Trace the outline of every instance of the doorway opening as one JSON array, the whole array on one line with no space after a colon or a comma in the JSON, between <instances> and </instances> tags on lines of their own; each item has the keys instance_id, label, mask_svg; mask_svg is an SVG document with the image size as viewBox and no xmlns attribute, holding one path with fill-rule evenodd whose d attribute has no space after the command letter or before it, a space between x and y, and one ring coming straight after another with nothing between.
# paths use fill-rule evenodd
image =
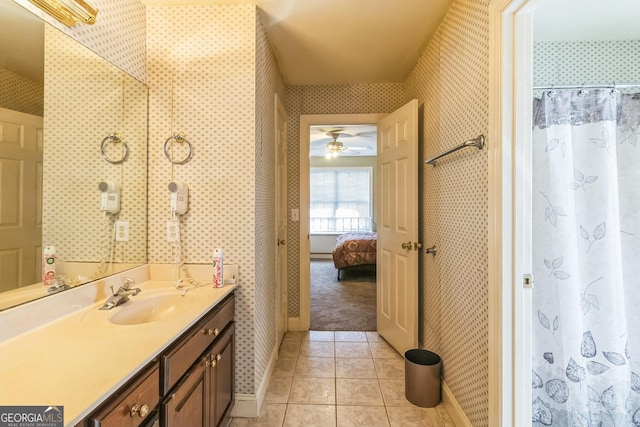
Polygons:
<instances>
[{"instance_id":1,"label":"doorway opening","mask_svg":"<svg viewBox=\"0 0 640 427\"><path fill-rule=\"evenodd\" d=\"M374 188L376 167L377 129L375 124L339 124L311 125L309 131L309 163L310 269L310 330L323 330L372 331L376 329L376 249Z\"/></svg>"},{"instance_id":2,"label":"doorway opening","mask_svg":"<svg viewBox=\"0 0 640 427\"><path fill-rule=\"evenodd\" d=\"M311 326L311 262L319 262L314 267L326 269L325 277L333 282L334 287L340 286L342 281L337 280L338 273L333 263L332 252L336 245L336 235L342 233L335 230L352 227L349 222L328 214L329 208L325 209L324 214L314 211L314 218L321 214L328 218L314 219L314 230L320 230L312 232L312 223L310 191L311 185L311 169L313 164L315 168L324 166L328 169L337 163L333 160L350 163L352 167L369 167L353 152L366 153L375 153L376 137L374 133L373 148L361 148L367 145L353 136L339 135L347 131L351 134L372 131L361 126L374 126L385 114L328 114L326 115L303 115L300 119L300 216L300 318L289 318L290 330L309 330ZM333 146L341 146L333 142L341 143L348 150L355 151L345 155L329 156ZM375 203L372 203L369 214L371 227L375 230ZM355 223L363 220L354 220L353 228L364 227ZM375 182L372 175L370 186L372 190ZM318 274L314 268L314 277ZM375 275L372 284L375 286ZM344 211L340 209L341 216ZM341 274L345 274L346 268Z\"/></svg>"}]
</instances>

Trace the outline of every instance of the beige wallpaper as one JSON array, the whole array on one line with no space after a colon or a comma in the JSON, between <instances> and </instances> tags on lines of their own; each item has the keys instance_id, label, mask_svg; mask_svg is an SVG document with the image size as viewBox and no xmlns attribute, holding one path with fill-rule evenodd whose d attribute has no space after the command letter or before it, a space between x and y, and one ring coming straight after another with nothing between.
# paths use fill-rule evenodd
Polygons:
<instances>
[{"instance_id":1,"label":"beige wallpaper","mask_svg":"<svg viewBox=\"0 0 640 427\"><path fill-rule=\"evenodd\" d=\"M461 151L439 162L437 167L422 166L422 240L427 247L435 244L439 250L437 256L423 255L421 274L422 345L437 352L443 359L444 379L473 426L488 426L488 223L488 191L487 150L475 150ZM407 98L418 98L422 104L422 158L428 158L488 130L488 1L470 0L456 0L434 38L406 82Z\"/></svg>"},{"instance_id":2,"label":"beige wallpaper","mask_svg":"<svg viewBox=\"0 0 640 427\"><path fill-rule=\"evenodd\" d=\"M44 86L41 82L34 81L6 69L0 68L0 107L38 116L43 116L44 92Z\"/></svg>"},{"instance_id":3,"label":"beige wallpaper","mask_svg":"<svg viewBox=\"0 0 640 427\"><path fill-rule=\"evenodd\" d=\"M98 185L103 179L121 183L121 207L118 218L129 222L130 239L126 242L115 242L113 262L146 263L146 204L147 92L146 87L97 55L50 26L45 26L45 65L43 183L43 245L55 245L58 258L67 262L97 262L101 259L109 259L108 244L113 232L113 222L100 211L100 195ZM121 165L110 164L102 156L100 150L101 142L108 134L118 132L129 145L129 155ZM115 159L122 155L121 147L114 144L106 144L107 154Z\"/></svg>"},{"instance_id":4,"label":"beige wallpaper","mask_svg":"<svg viewBox=\"0 0 640 427\"><path fill-rule=\"evenodd\" d=\"M166 241L165 221L170 220L168 183L173 179L185 181L190 187L189 210L183 217L181 231L185 263L210 263L214 247L223 247L225 261L238 264L240 286L236 293L236 393L255 393L274 344L275 282L272 251L274 238L273 203L274 138L273 133L273 91L283 92L283 85L257 16L256 7L251 5L205 5L201 6L152 6L147 9L148 41L148 82L150 91L149 202L149 262L154 263L172 263L171 246ZM163 144L172 133L178 131L184 133L193 146L193 158L186 164L172 166L163 153Z\"/></svg>"}]
</instances>

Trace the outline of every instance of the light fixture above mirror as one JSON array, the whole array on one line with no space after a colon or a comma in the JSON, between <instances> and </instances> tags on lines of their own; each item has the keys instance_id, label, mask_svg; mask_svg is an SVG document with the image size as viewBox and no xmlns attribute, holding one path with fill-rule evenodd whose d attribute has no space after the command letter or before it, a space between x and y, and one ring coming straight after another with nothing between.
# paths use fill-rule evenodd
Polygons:
<instances>
[{"instance_id":1,"label":"light fixture above mirror","mask_svg":"<svg viewBox=\"0 0 640 427\"><path fill-rule=\"evenodd\" d=\"M68 27L74 26L77 22L81 22L90 25L95 23L98 10L94 8L82 0L28 0L32 3Z\"/></svg>"}]
</instances>

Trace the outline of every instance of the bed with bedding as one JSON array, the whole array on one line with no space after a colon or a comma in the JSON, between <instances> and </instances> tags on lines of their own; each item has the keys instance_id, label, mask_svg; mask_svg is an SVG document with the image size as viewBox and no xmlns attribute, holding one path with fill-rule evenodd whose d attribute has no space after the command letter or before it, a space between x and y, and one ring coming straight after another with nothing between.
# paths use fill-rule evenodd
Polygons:
<instances>
[{"instance_id":1,"label":"bed with bedding","mask_svg":"<svg viewBox=\"0 0 640 427\"><path fill-rule=\"evenodd\" d=\"M338 272L338 280L340 280L340 271L345 268L362 265L376 265L377 236L375 232L350 232L338 236L336 240L336 248L332 251L334 265Z\"/></svg>"}]
</instances>

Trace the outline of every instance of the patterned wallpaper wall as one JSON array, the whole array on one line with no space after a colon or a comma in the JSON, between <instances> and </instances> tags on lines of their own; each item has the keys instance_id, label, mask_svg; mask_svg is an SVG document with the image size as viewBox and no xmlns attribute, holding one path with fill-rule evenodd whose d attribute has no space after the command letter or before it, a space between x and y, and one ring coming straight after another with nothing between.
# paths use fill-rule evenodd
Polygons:
<instances>
[{"instance_id":1,"label":"patterned wallpaper wall","mask_svg":"<svg viewBox=\"0 0 640 427\"><path fill-rule=\"evenodd\" d=\"M141 81L146 81L145 46L146 35L145 16L145 6L138 0L91 0L90 4L98 9L98 17L95 24L91 25L78 24L70 28L65 26L36 7L27 0L14 0L63 32L67 34L112 63Z\"/></svg>"},{"instance_id":2,"label":"patterned wallpaper wall","mask_svg":"<svg viewBox=\"0 0 640 427\"><path fill-rule=\"evenodd\" d=\"M402 82L383 84L322 85L306 86L287 86L287 110L289 121L287 129L288 137L287 169L288 179L288 209L298 208L300 204L299 194L300 170L299 158L300 154L300 115L315 114L358 114L391 112L403 105L406 101ZM299 269L300 261L299 245L300 233L299 222L288 221L287 251L288 263L288 311L289 317L298 317L300 309L300 298L299 291L300 273Z\"/></svg>"},{"instance_id":3,"label":"patterned wallpaper wall","mask_svg":"<svg viewBox=\"0 0 640 427\"><path fill-rule=\"evenodd\" d=\"M546 41L534 42L534 49L533 53L534 67L533 80L535 86L583 84L640 83L640 40L605 40L601 41Z\"/></svg>"},{"instance_id":4,"label":"patterned wallpaper wall","mask_svg":"<svg viewBox=\"0 0 640 427\"><path fill-rule=\"evenodd\" d=\"M167 243L165 222L170 219L168 183L173 179L185 181L189 187L189 211L183 216L181 232L185 262L209 264L215 247L223 248L226 262L239 264L239 286L236 292L236 393L254 393L273 346L273 300L275 279L269 269L273 266L269 242L260 240L273 235L272 200L267 200L268 194L273 194L273 157L272 116L273 89L282 91L273 56L269 50L256 17L256 7L252 5L204 5L200 6L152 6L147 8L148 42L148 69L150 127L149 168L149 263L172 263L171 246ZM178 131L184 133L193 146L193 158L186 164L172 166L163 153L163 144L172 133ZM255 74L258 62L265 66L261 73Z\"/></svg>"},{"instance_id":5,"label":"patterned wallpaper wall","mask_svg":"<svg viewBox=\"0 0 640 427\"><path fill-rule=\"evenodd\" d=\"M108 251L103 248L111 238L114 224L100 212L100 195L98 185L103 179L121 183L121 208L118 219L129 221L130 240L126 242L115 242L114 262L146 263L146 214L147 91L146 87L97 55L50 26L45 26L45 58L43 202L43 245L55 245L57 256L67 262L98 262ZM118 132L129 145L129 155L121 165L114 165L107 162L100 153L101 141L111 132ZM114 159L120 158L122 153L120 144L105 144L108 155Z\"/></svg>"},{"instance_id":6,"label":"patterned wallpaper wall","mask_svg":"<svg viewBox=\"0 0 640 427\"><path fill-rule=\"evenodd\" d=\"M0 68L0 107L38 116L43 116L44 85L8 70Z\"/></svg>"},{"instance_id":7,"label":"patterned wallpaper wall","mask_svg":"<svg viewBox=\"0 0 640 427\"><path fill-rule=\"evenodd\" d=\"M421 177L422 199L422 241L426 247L437 245L438 256L423 254L421 273L421 344L442 356L445 380L473 426L488 426L488 167L487 150L462 150L439 162L437 167L422 165ZM488 126L488 0L455 0L445 19L406 82L407 98L419 98L422 105L420 113L423 119L421 152L425 159L480 134L486 134Z\"/></svg>"}]
</instances>

